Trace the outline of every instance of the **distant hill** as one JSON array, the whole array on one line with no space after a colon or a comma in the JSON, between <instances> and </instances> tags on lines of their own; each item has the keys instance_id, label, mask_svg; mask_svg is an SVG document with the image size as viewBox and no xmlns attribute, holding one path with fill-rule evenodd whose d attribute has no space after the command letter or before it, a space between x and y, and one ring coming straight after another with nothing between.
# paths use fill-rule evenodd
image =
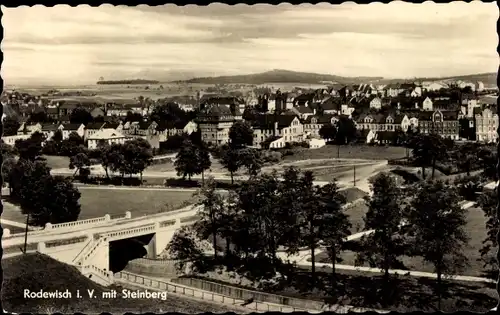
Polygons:
<instances>
[{"instance_id":1,"label":"distant hill","mask_svg":"<svg viewBox=\"0 0 500 315\"><path fill-rule=\"evenodd\" d=\"M131 80L102 80L97 82L98 85L122 85L126 84L130 85L139 84L158 84L159 82L160 81L152 80L137 79L133 79Z\"/></svg>"},{"instance_id":2,"label":"distant hill","mask_svg":"<svg viewBox=\"0 0 500 315\"><path fill-rule=\"evenodd\" d=\"M383 84L407 81L449 81L447 80L453 81L458 80L474 82L479 81L483 82L486 85L492 86L490 85L497 86L497 72L493 72L489 73L485 73L465 75L445 77L426 77L407 79L383 79L378 82Z\"/></svg>"},{"instance_id":3,"label":"distant hill","mask_svg":"<svg viewBox=\"0 0 500 315\"><path fill-rule=\"evenodd\" d=\"M213 84L225 84L238 83L253 84L276 83L294 83L315 84L319 84L323 82L327 82L348 84L352 84L383 79L380 77L343 77L334 75L311 73L290 71L286 70L275 69L275 70L254 74L229 76L207 77L193 78L193 79L178 81L174 81L174 83L190 83Z\"/></svg>"},{"instance_id":4,"label":"distant hill","mask_svg":"<svg viewBox=\"0 0 500 315\"><path fill-rule=\"evenodd\" d=\"M396 82L415 81L455 80L472 81L481 81L486 85L496 85L497 79L497 72L456 76L440 78L409 78L405 79L401 78L392 79L388 79L381 77L345 77L333 75L301 72L290 71L286 70L276 69L275 70L254 74L229 76L207 77L198 77L193 79L173 81L173 83L190 83L213 84L224 84L239 83L252 84L277 83L292 83L315 84L329 84L333 83L346 84L370 83L385 84Z\"/></svg>"}]
</instances>

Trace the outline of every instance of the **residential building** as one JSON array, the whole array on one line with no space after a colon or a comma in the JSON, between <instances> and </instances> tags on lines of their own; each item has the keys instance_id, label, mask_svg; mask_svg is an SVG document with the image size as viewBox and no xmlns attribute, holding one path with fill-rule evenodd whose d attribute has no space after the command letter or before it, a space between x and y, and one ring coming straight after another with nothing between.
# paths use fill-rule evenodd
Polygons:
<instances>
[{"instance_id":1,"label":"residential building","mask_svg":"<svg viewBox=\"0 0 500 315\"><path fill-rule=\"evenodd\" d=\"M377 97L373 98L370 102L370 106L368 107L375 109L381 109L382 105L382 101L381 98Z\"/></svg>"},{"instance_id":2,"label":"residential building","mask_svg":"<svg viewBox=\"0 0 500 315\"><path fill-rule=\"evenodd\" d=\"M306 119L306 118L315 114L315 112L311 107L303 106L295 106L297 107L292 107L291 111L295 114L299 116L300 119Z\"/></svg>"},{"instance_id":3,"label":"residential building","mask_svg":"<svg viewBox=\"0 0 500 315\"><path fill-rule=\"evenodd\" d=\"M334 124L339 120L333 115L329 114L325 114L320 116L317 115L309 116L303 121L303 125L304 135L317 138L320 138L319 131L323 125L328 124Z\"/></svg>"},{"instance_id":4,"label":"residential building","mask_svg":"<svg viewBox=\"0 0 500 315\"><path fill-rule=\"evenodd\" d=\"M341 107L341 115L344 115L350 118L351 118L352 113L356 110L355 109L354 107L349 105L350 104L342 104Z\"/></svg>"},{"instance_id":5,"label":"residential building","mask_svg":"<svg viewBox=\"0 0 500 315\"><path fill-rule=\"evenodd\" d=\"M58 129L59 131L59 126L61 125L55 124L43 124L42 127L41 131L45 137L46 140L50 140L53 136Z\"/></svg>"},{"instance_id":6,"label":"residential building","mask_svg":"<svg viewBox=\"0 0 500 315\"><path fill-rule=\"evenodd\" d=\"M129 138L115 130L109 129L101 129L94 133L88 137L88 149L96 149L103 146L107 145L118 144L123 144Z\"/></svg>"},{"instance_id":7,"label":"residential building","mask_svg":"<svg viewBox=\"0 0 500 315\"><path fill-rule=\"evenodd\" d=\"M475 90L479 92L482 92L485 88L484 83L480 81L477 81L475 85Z\"/></svg>"},{"instance_id":8,"label":"residential building","mask_svg":"<svg viewBox=\"0 0 500 315\"><path fill-rule=\"evenodd\" d=\"M422 103L422 109L425 111L433 111L433 101L428 97L426 97Z\"/></svg>"},{"instance_id":9,"label":"residential building","mask_svg":"<svg viewBox=\"0 0 500 315\"><path fill-rule=\"evenodd\" d=\"M208 105L207 103L201 110L196 120L201 133L202 140L211 145L221 145L229 143L229 130L235 121L242 121L242 114L235 104L228 105L214 104Z\"/></svg>"},{"instance_id":10,"label":"residential building","mask_svg":"<svg viewBox=\"0 0 500 315\"><path fill-rule=\"evenodd\" d=\"M314 138L310 139L305 140L308 142L310 150L311 149L317 149L322 147L326 145L326 141L323 139L317 139Z\"/></svg>"},{"instance_id":11,"label":"residential building","mask_svg":"<svg viewBox=\"0 0 500 315\"><path fill-rule=\"evenodd\" d=\"M106 115L106 114L103 109L104 108L98 107L94 107L90 112L91 116L94 118L101 117L105 117Z\"/></svg>"},{"instance_id":12,"label":"residential building","mask_svg":"<svg viewBox=\"0 0 500 315\"><path fill-rule=\"evenodd\" d=\"M499 124L499 120L498 115L495 107L487 108L481 111L476 107L475 113L476 139L477 141L490 143L492 142L496 142L498 138L497 131Z\"/></svg>"},{"instance_id":13,"label":"residential building","mask_svg":"<svg viewBox=\"0 0 500 315\"><path fill-rule=\"evenodd\" d=\"M99 131L102 130L105 124L104 122L98 122L96 123L89 123L85 128L84 139L86 140L90 137L92 136Z\"/></svg>"},{"instance_id":14,"label":"residential building","mask_svg":"<svg viewBox=\"0 0 500 315\"><path fill-rule=\"evenodd\" d=\"M156 134L156 129L159 125L154 121L141 121L136 124L132 124L129 129L129 134L144 136L150 136Z\"/></svg>"},{"instance_id":15,"label":"residential building","mask_svg":"<svg viewBox=\"0 0 500 315\"><path fill-rule=\"evenodd\" d=\"M254 132L254 139L253 146L259 146L270 137L276 137L283 138L276 143L284 143L301 142L304 138L304 128L298 116L292 115L281 115L266 114L262 115L258 115L255 120L251 122Z\"/></svg>"},{"instance_id":16,"label":"residential building","mask_svg":"<svg viewBox=\"0 0 500 315\"><path fill-rule=\"evenodd\" d=\"M26 123L22 123L17 132L18 135L30 135L36 132L42 132L42 125L39 123L30 124Z\"/></svg>"},{"instance_id":17,"label":"residential building","mask_svg":"<svg viewBox=\"0 0 500 315\"><path fill-rule=\"evenodd\" d=\"M459 126L458 115L459 111L454 111L434 110L436 111L421 112L419 118L419 128L421 133L426 134L432 133L436 133L445 138L449 138L455 140L459 140Z\"/></svg>"},{"instance_id":18,"label":"residential building","mask_svg":"<svg viewBox=\"0 0 500 315\"><path fill-rule=\"evenodd\" d=\"M76 132L80 137L84 138L85 134L85 125L81 124L60 124L59 129L62 133L63 139L67 139L72 132Z\"/></svg>"},{"instance_id":19,"label":"residential building","mask_svg":"<svg viewBox=\"0 0 500 315\"><path fill-rule=\"evenodd\" d=\"M30 138L32 136L29 134L24 134L20 135L4 136L2 136L2 138L3 142L8 145L14 146L16 141L19 140L25 140Z\"/></svg>"}]
</instances>

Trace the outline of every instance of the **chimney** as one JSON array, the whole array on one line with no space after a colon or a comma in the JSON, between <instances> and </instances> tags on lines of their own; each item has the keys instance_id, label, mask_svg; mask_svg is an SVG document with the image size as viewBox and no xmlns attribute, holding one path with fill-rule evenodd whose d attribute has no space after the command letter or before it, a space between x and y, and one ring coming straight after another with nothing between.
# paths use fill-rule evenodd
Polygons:
<instances>
[{"instance_id":1,"label":"chimney","mask_svg":"<svg viewBox=\"0 0 500 315\"><path fill-rule=\"evenodd\" d=\"M418 102L415 102L415 109L419 109Z\"/></svg>"},{"instance_id":2,"label":"chimney","mask_svg":"<svg viewBox=\"0 0 500 315\"><path fill-rule=\"evenodd\" d=\"M401 105L399 101L397 104L397 109L400 110L401 109Z\"/></svg>"},{"instance_id":3,"label":"chimney","mask_svg":"<svg viewBox=\"0 0 500 315\"><path fill-rule=\"evenodd\" d=\"M279 134L278 127L278 123L276 120L274 123L274 134L275 136Z\"/></svg>"},{"instance_id":4,"label":"chimney","mask_svg":"<svg viewBox=\"0 0 500 315\"><path fill-rule=\"evenodd\" d=\"M316 115L316 108L313 108L313 115Z\"/></svg>"}]
</instances>

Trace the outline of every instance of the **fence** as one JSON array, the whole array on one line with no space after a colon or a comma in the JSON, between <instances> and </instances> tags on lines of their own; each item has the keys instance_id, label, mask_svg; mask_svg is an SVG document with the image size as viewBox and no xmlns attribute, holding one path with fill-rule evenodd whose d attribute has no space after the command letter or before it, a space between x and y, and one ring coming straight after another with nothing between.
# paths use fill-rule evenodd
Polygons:
<instances>
[{"instance_id":1,"label":"fence","mask_svg":"<svg viewBox=\"0 0 500 315\"><path fill-rule=\"evenodd\" d=\"M135 259L129 262L127 266L127 270L131 272L151 276L159 276L165 278L174 278L178 277L181 273L177 270L176 265L177 261L170 259L164 259L160 260L143 258L138 258L140 259Z\"/></svg>"},{"instance_id":2,"label":"fence","mask_svg":"<svg viewBox=\"0 0 500 315\"><path fill-rule=\"evenodd\" d=\"M53 224L47 223L44 229L37 230L28 232L28 236L39 235L50 230L62 228L73 227L85 225L90 224L102 223L114 220L118 220L129 219L131 218L131 214L128 210L124 215L119 215L112 217L107 214L102 217L92 218L84 220L73 221L64 223ZM2 238L7 238L18 237L25 234L25 232L21 232L19 233L11 233L7 235L3 234Z\"/></svg>"},{"instance_id":3,"label":"fence","mask_svg":"<svg viewBox=\"0 0 500 315\"><path fill-rule=\"evenodd\" d=\"M85 242L88 238L87 236L83 237L78 237L67 239L60 240L50 241L45 242L45 245L47 248L60 246L79 243Z\"/></svg>"},{"instance_id":4,"label":"fence","mask_svg":"<svg viewBox=\"0 0 500 315\"><path fill-rule=\"evenodd\" d=\"M203 299L203 300L219 302L223 304L231 304L239 307L245 301L242 299L234 298L226 295L212 292L207 292L194 288L190 288L183 285L164 281L156 280L146 277L122 271L122 272L114 274L115 279L122 279L122 281L149 287L153 289L165 291L184 295ZM307 310L291 306L274 305L264 302L255 301L245 307L258 311L273 311L282 312L305 311Z\"/></svg>"},{"instance_id":5,"label":"fence","mask_svg":"<svg viewBox=\"0 0 500 315\"><path fill-rule=\"evenodd\" d=\"M336 305L327 305L320 301L309 300L290 297L255 291L231 286L194 278L178 278L176 279L172 279L172 282L189 286L223 295L242 300L254 299L254 301L258 301L264 303L269 303L288 306L295 309L323 311L332 311L337 313L358 312L368 311L368 309L358 308L352 306Z\"/></svg>"}]
</instances>

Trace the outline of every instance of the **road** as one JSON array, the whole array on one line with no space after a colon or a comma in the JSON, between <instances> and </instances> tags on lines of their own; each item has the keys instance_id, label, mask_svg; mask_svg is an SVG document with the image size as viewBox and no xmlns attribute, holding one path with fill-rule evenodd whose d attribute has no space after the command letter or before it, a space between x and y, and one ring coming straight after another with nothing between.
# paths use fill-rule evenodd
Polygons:
<instances>
[{"instance_id":1,"label":"road","mask_svg":"<svg viewBox=\"0 0 500 315\"><path fill-rule=\"evenodd\" d=\"M370 191L368 179L379 172L383 171L387 171L392 168L387 165L387 161L377 162L365 162L359 163L349 163L336 166L315 166L310 168L306 167L302 167L303 170L342 167L347 167L356 165L356 187L366 192ZM352 170L346 170L337 172L335 175L341 188L353 187L353 179L354 175ZM177 178L177 173L174 171L161 172L157 171L146 171L143 174L143 178ZM212 176L216 180L223 180L230 181L232 178L225 173L217 172L207 172L204 176ZM65 168L61 168L59 169L54 169L50 172L54 175L73 175L75 171ZM105 175L104 169L95 167L92 171L93 174L101 175ZM247 180L249 175L238 175L233 177L236 180ZM327 184L329 181L315 181L315 184L321 186ZM264 169L266 173L278 168L278 165ZM201 179L202 175L194 175L191 179ZM157 188L149 187L148 190L161 190L162 188ZM296 165L296 162L292 163L288 163L288 165ZM134 190L131 186L129 190ZM143 189L138 187L135 189Z\"/></svg>"}]
</instances>

